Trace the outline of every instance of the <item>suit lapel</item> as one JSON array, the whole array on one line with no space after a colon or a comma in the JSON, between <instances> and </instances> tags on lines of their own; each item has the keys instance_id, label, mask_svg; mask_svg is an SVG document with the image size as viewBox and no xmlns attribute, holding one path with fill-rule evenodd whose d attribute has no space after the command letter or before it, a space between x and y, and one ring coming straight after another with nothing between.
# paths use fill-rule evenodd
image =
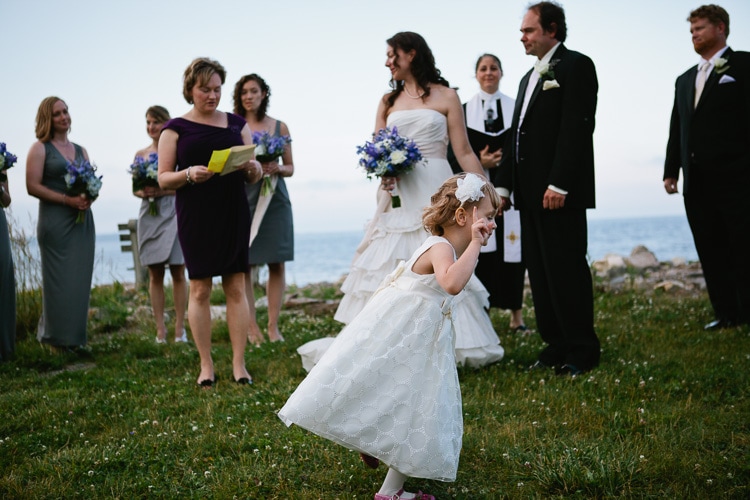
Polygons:
<instances>
[{"instance_id":1,"label":"suit lapel","mask_svg":"<svg viewBox=\"0 0 750 500\"><path fill-rule=\"evenodd\" d=\"M526 111L526 115L528 115L530 110L534 104L535 101L541 92L542 91L543 83L541 76L537 81L536 85L530 98ZM567 50L564 44L560 44L560 45L555 52L552 57L550 62L557 61L556 65L551 69L554 71L560 63L561 63L567 52Z\"/></svg>"},{"instance_id":2,"label":"suit lapel","mask_svg":"<svg viewBox=\"0 0 750 500\"><path fill-rule=\"evenodd\" d=\"M716 87L721 76L716 72L716 68L714 67L708 77L705 84L695 110L699 108L705 100L707 95ZM729 60L733 51L728 47L722 56L722 58ZM695 74L697 73L697 69L692 72L693 78L692 97L694 103L695 89Z\"/></svg>"}]
</instances>

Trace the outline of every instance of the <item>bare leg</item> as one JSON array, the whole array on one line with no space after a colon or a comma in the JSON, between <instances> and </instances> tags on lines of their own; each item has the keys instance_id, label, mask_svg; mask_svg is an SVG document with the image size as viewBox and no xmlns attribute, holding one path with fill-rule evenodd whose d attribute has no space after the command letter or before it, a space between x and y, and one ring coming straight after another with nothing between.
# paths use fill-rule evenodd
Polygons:
<instances>
[{"instance_id":1,"label":"bare leg","mask_svg":"<svg viewBox=\"0 0 750 500\"><path fill-rule=\"evenodd\" d=\"M525 326L522 314L522 309L511 310L510 328L515 329L521 326Z\"/></svg>"},{"instance_id":2,"label":"bare leg","mask_svg":"<svg viewBox=\"0 0 750 500\"><path fill-rule=\"evenodd\" d=\"M257 323L256 314L254 293L253 272L254 266L250 266L248 272L245 276L245 290L247 302L249 310L249 319L248 338L250 342L256 346L259 346L264 340L263 334L261 332Z\"/></svg>"},{"instance_id":3,"label":"bare leg","mask_svg":"<svg viewBox=\"0 0 750 500\"><path fill-rule=\"evenodd\" d=\"M268 337L271 342L285 341L278 328L278 321L282 304L283 304L285 288L285 267L284 263L268 263L269 275L266 291L268 300Z\"/></svg>"},{"instance_id":4,"label":"bare leg","mask_svg":"<svg viewBox=\"0 0 750 500\"><path fill-rule=\"evenodd\" d=\"M149 293L157 331L157 339L166 341L167 333L164 317L165 300L163 280L164 279L165 269L163 264L148 266L149 278Z\"/></svg>"},{"instance_id":5,"label":"bare leg","mask_svg":"<svg viewBox=\"0 0 750 500\"><path fill-rule=\"evenodd\" d=\"M235 381L244 378L251 379L245 365L245 350L250 319L245 288L245 273L235 273L222 276L222 283L226 298L227 312L227 321L233 353L233 373Z\"/></svg>"},{"instance_id":6,"label":"bare leg","mask_svg":"<svg viewBox=\"0 0 750 500\"><path fill-rule=\"evenodd\" d=\"M175 310L175 337L179 337L182 333L184 325L187 295L187 282L184 273L185 265L169 265L173 287L173 299Z\"/></svg>"},{"instance_id":7,"label":"bare leg","mask_svg":"<svg viewBox=\"0 0 750 500\"><path fill-rule=\"evenodd\" d=\"M212 284L212 278L191 279L190 281L188 315L189 322L194 342L198 351L200 358L200 373L197 380L199 384L205 380L214 380L215 376L213 362L211 355L211 328L210 305L209 301Z\"/></svg>"}]
</instances>

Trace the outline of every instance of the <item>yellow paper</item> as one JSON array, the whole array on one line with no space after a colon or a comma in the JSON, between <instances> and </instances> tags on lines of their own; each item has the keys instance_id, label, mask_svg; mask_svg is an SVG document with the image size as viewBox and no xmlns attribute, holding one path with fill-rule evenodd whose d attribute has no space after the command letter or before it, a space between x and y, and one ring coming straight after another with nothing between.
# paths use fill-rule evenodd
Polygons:
<instances>
[{"instance_id":1,"label":"yellow paper","mask_svg":"<svg viewBox=\"0 0 750 500\"><path fill-rule=\"evenodd\" d=\"M254 153L255 145L239 145L227 149L219 150L214 150L207 166L208 170L217 173L221 175L225 175L234 171L241 165L250 160L254 159Z\"/></svg>"}]
</instances>

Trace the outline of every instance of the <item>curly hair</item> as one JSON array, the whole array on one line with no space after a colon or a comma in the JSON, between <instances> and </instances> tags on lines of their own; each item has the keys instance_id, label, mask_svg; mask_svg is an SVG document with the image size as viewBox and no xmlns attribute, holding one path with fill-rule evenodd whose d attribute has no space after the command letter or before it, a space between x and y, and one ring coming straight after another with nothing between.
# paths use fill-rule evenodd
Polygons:
<instances>
[{"instance_id":1,"label":"curly hair","mask_svg":"<svg viewBox=\"0 0 750 500\"><path fill-rule=\"evenodd\" d=\"M435 83L448 87L450 86L447 80L441 76L441 72L435 65L435 60L432 52L422 36L413 32L399 32L387 40L387 44L395 51L399 49L404 52L415 51L415 56L411 63L411 71L418 83L425 91L422 97L423 102L430 94L429 83ZM385 113L392 107L397 97L403 90L404 86L404 82L391 80L390 85L394 90L387 95Z\"/></svg>"},{"instance_id":2,"label":"curly hair","mask_svg":"<svg viewBox=\"0 0 750 500\"><path fill-rule=\"evenodd\" d=\"M38 140L42 142L48 142L52 140L54 133L52 125L53 117L53 106L59 101L67 105L65 101L55 96L51 96L46 98L40 103L36 117L35 128L35 134Z\"/></svg>"},{"instance_id":3,"label":"curly hair","mask_svg":"<svg viewBox=\"0 0 750 500\"><path fill-rule=\"evenodd\" d=\"M266 94L260 105L256 111L255 116L258 121L263 120L266 116L271 94L270 88L263 78L254 73L241 77L239 81L235 84L233 96L234 108L234 113L240 116L245 116L246 112L242 104L242 90L244 85L249 81L255 81L263 92Z\"/></svg>"},{"instance_id":4,"label":"curly hair","mask_svg":"<svg viewBox=\"0 0 750 500\"><path fill-rule=\"evenodd\" d=\"M456 197L455 193L458 187L457 181L466 177L467 173L465 172L453 176L446 180L431 198L431 204L423 210L422 220L423 226L431 235L442 236L446 227L455 224L455 212L462 207L467 210L479 205L482 200L460 202ZM501 200L494 188L483 176L485 182L481 189L485 196L489 197L495 210L499 209L501 205Z\"/></svg>"},{"instance_id":5,"label":"curly hair","mask_svg":"<svg viewBox=\"0 0 750 500\"><path fill-rule=\"evenodd\" d=\"M708 20L712 24L716 26L722 23L725 25L725 36L728 37L729 33L729 15L725 9L715 4L711 4L707 5L703 5L692 11L691 12L687 20L692 22L699 18Z\"/></svg>"},{"instance_id":6,"label":"curly hair","mask_svg":"<svg viewBox=\"0 0 750 500\"><path fill-rule=\"evenodd\" d=\"M159 123L165 123L170 119L170 115L168 111L165 107L158 105L153 105L148 108L145 115L148 119L149 116L156 120Z\"/></svg>"},{"instance_id":7,"label":"curly hair","mask_svg":"<svg viewBox=\"0 0 750 500\"><path fill-rule=\"evenodd\" d=\"M193 87L197 84L202 85L206 84L214 73L219 75L222 85L225 83L226 75L226 71L222 65L217 61L204 57L194 59L186 69L184 73L183 86L183 96L189 104L193 104L192 91Z\"/></svg>"}]
</instances>

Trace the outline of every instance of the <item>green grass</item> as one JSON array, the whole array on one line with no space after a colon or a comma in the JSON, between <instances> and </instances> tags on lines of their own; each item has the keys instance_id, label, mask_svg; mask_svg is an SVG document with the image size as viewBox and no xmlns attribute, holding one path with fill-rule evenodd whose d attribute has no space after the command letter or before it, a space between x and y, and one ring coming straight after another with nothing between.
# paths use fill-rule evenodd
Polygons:
<instances>
[{"instance_id":1,"label":"green grass","mask_svg":"<svg viewBox=\"0 0 750 500\"><path fill-rule=\"evenodd\" d=\"M219 384L212 390L197 389L198 357L193 345L155 345L150 322L133 320L121 311L148 304L145 294L129 294L116 286L95 288L92 301L100 312L91 322L89 347L81 354L50 354L29 335L18 344L16 361L0 364L0 409L0 498L280 498L371 499L386 471L366 469L356 454L296 427L286 428L275 414L305 375L295 349L308 340L337 333L340 327L329 315L307 316L300 311L284 310L280 326L287 341L248 350L247 361L256 384L249 387L231 383L230 348L225 323L215 323L213 352ZM538 335L521 336L508 332L508 316L493 310L493 319L507 353L504 361L481 370L459 370L463 397L465 434L457 480L453 483L410 479L406 489L427 491L441 498L747 498L750 494L750 329L746 327L707 333L700 327L711 318L706 297L681 297L630 291L618 293L596 293L596 323L603 350L601 367L574 380L525 371L543 345ZM526 313L529 326L535 327L530 307ZM265 324L265 310L260 310L259 324Z\"/></svg>"}]
</instances>

